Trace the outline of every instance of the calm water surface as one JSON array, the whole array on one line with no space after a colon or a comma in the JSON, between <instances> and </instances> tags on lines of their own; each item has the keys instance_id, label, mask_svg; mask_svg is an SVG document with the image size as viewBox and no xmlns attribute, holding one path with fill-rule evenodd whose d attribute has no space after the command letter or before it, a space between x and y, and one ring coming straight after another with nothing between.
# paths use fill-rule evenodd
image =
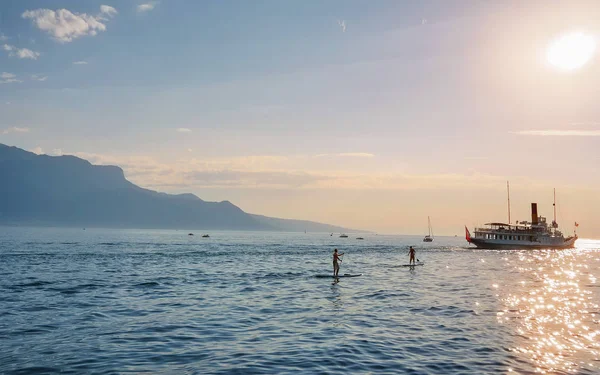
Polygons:
<instances>
[{"instance_id":1,"label":"calm water surface","mask_svg":"<svg viewBox=\"0 0 600 375\"><path fill-rule=\"evenodd\" d=\"M418 237L364 235L364 241L321 234L238 232L214 232L209 239L179 231L136 231L12 228L0 228L0 374L50 373L185 373L208 374L296 373L457 374L600 373L600 242L579 240L575 251L480 251L467 248L464 238L439 238L430 244L423 244ZM313 277L331 271L331 254L334 246L346 253L341 272L362 273L362 277L334 280ZM413 269L394 266L407 263L407 245L416 245L418 258L427 264Z\"/></svg>"}]
</instances>

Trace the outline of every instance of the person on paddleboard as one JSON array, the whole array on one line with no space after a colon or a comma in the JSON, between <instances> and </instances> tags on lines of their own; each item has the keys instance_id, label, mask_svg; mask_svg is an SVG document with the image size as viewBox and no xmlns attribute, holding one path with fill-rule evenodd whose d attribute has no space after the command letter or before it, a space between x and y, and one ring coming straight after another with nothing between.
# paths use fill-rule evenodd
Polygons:
<instances>
[{"instance_id":1,"label":"person on paddleboard","mask_svg":"<svg viewBox=\"0 0 600 375\"><path fill-rule=\"evenodd\" d=\"M411 245L409 248L409 253L408 253L410 257L409 260L409 264L416 264L415 261L415 251L413 247Z\"/></svg>"},{"instance_id":2,"label":"person on paddleboard","mask_svg":"<svg viewBox=\"0 0 600 375\"><path fill-rule=\"evenodd\" d=\"M338 253L338 249L334 249L333 258L333 264L334 276L337 277L340 269L339 262L343 261L341 257L345 254L343 253Z\"/></svg>"}]
</instances>

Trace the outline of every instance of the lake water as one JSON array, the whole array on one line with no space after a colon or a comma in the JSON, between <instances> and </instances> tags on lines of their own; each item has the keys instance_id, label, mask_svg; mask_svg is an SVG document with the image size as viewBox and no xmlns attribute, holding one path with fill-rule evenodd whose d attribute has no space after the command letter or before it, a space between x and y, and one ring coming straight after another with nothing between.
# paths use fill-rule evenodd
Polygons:
<instances>
[{"instance_id":1,"label":"lake water","mask_svg":"<svg viewBox=\"0 0 600 375\"><path fill-rule=\"evenodd\" d=\"M423 244L420 237L363 235L365 240L309 233L211 232L209 239L179 231L105 230L98 229L0 228L0 374L52 373L168 373L223 374L283 373L328 374L423 374L600 373L600 294L597 279L600 275L600 242L579 239L576 251L485 251L469 249L463 238L437 237L433 243ZM313 277L331 271L332 250L336 247L346 253L340 273L363 273L362 277L333 280ZM393 267L408 262L407 245L415 245L423 267Z\"/></svg>"}]
</instances>

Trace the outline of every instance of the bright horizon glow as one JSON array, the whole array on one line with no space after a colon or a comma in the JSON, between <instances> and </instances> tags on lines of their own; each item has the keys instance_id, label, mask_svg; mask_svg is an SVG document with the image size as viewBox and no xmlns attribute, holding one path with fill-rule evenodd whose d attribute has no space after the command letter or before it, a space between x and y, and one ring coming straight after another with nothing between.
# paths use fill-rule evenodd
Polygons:
<instances>
[{"instance_id":1,"label":"bright horizon glow","mask_svg":"<svg viewBox=\"0 0 600 375\"><path fill-rule=\"evenodd\" d=\"M550 64L562 70L570 71L578 69L585 65L592 57L596 48L596 42L593 37L582 32L573 32L564 35L551 43L547 50L547 59Z\"/></svg>"}]
</instances>

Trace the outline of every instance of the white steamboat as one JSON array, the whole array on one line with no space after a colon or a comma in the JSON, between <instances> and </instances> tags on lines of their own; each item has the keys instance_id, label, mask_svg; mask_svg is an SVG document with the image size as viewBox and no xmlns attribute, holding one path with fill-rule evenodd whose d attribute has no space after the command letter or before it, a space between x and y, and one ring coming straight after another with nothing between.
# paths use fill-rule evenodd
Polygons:
<instances>
[{"instance_id":1,"label":"white steamboat","mask_svg":"<svg viewBox=\"0 0 600 375\"><path fill-rule=\"evenodd\" d=\"M554 203L554 219L550 225L547 222L546 218L537 215L537 203L531 203L531 222L525 221L518 222L515 224L510 224L510 202L509 205L509 224L495 222L485 224L485 227L475 228L473 237L465 226L466 240L471 244L483 249L558 249L573 248L578 237L576 233L572 236L565 237L559 229L556 220L556 203Z\"/></svg>"}]
</instances>

